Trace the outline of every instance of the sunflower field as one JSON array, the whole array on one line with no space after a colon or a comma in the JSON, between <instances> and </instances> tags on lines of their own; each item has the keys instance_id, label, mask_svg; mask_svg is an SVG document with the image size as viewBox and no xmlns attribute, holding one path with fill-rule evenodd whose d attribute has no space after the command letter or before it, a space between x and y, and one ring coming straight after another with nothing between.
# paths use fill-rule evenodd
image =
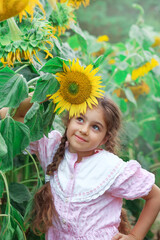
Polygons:
<instances>
[{"instance_id":1,"label":"sunflower field","mask_svg":"<svg viewBox=\"0 0 160 240\"><path fill-rule=\"evenodd\" d=\"M36 236L29 227L26 220L32 208L33 197L38 188L44 184L44 175L41 167L35 156L30 154L27 148L30 142L35 141L48 134L52 129L57 129L62 133L64 129L61 120L61 113L67 106L65 102L59 105L53 104L53 98L59 90L60 86L57 76L61 77L63 71L78 70L87 76L91 76L92 70L99 81L101 76L104 93L114 100L120 108L123 114L123 126L121 140L122 149L120 155L124 160L135 159L139 161L142 167L154 173L156 178L156 183L160 188L160 56L160 33L150 26L145 24L143 7L135 3L133 7L139 12L134 24L130 26L128 36L124 41L112 43L108 35L95 36L84 29L82 30L77 19L77 9L80 7L85 9L90 7L90 0L26 0L22 1L16 0L0 0L0 109L7 108L6 118L0 120L0 240L44 240L44 235ZM124 201L124 206L128 212L128 216L132 224L136 221L143 206L143 200ZM25 116L24 123L18 122L13 118L20 103L26 99L32 94L32 106ZM87 78L80 78L76 84L65 85L64 89L68 88L69 94L83 91L83 83L87 84ZM157 219L145 239L152 240L158 240L160 221ZM86 72L83 68L88 65ZM75 77L70 74L70 78ZM65 94L65 90L60 91Z\"/></svg>"}]
</instances>

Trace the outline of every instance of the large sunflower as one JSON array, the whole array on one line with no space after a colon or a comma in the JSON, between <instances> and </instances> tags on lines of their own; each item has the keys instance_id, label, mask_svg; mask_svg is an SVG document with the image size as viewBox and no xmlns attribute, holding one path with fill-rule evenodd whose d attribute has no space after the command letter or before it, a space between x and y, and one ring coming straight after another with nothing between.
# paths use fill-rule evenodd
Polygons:
<instances>
[{"instance_id":1,"label":"large sunflower","mask_svg":"<svg viewBox=\"0 0 160 240\"><path fill-rule=\"evenodd\" d=\"M86 67L86 68L82 66L79 64L79 60L77 58L77 61L73 60L73 62L70 62L70 67L68 67L64 62L63 65L63 72L58 73L57 72L56 77L60 84L60 88L56 93L49 97L54 100L52 101L57 104L55 111L58 111L59 114L65 110L65 109L69 111L69 117L83 113L83 115L86 111L87 107L91 108L98 103L96 98L104 96L103 95L104 90L101 90L101 77L99 76L95 76L99 69L97 68L93 70L92 71L93 66L91 64Z\"/></svg>"},{"instance_id":2,"label":"large sunflower","mask_svg":"<svg viewBox=\"0 0 160 240\"><path fill-rule=\"evenodd\" d=\"M31 19L33 20L33 16L35 7L37 6L40 8L44 15L45 15L45 12L43 6L40 2L39 0L4 0L0 0L0 21L3 21L14 16L15 16L19 14L20 23L22 21L22 17L25 16L27 17L27 13L31 15Z\"/></svg>"}]
</instances>

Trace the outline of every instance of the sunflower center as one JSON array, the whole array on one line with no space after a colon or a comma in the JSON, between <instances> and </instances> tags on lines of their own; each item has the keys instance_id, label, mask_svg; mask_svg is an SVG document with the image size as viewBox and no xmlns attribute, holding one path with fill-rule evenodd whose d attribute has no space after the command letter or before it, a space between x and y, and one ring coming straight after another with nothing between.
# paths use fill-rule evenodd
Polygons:
<instances>
[{"instance_id":1,"label":"sunflower center","mask_svg":"<svg viewBox=\"0 0 160 240\"><path fill-rule=\"evenodd\" d=\"M77 83L75 82L71 83L70 84L68 87L68 91L72 94L77 94L79 90L79 87Z\"/></svg>"},{"instance_id":2,"label":"sunflower center","mask_svg":"<svg viewBox=\"0 0 160 240\"><path fill-rule=\"evenodd\" d=\"M92 88L91 81L86 74L85 74L81 72L66 72L63 76L63 81L61 81L61 89L60 87L61 94L66 101L71 103L72 104L81 104L89 98L92 91Z\"/></svg>"}]
</instances>

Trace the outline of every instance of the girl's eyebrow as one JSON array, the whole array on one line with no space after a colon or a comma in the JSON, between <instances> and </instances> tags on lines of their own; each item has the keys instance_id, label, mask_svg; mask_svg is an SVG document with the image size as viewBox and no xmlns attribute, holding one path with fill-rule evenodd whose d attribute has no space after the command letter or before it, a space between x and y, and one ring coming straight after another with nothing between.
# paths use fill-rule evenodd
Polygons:
<instances>
[{"instance_id":1,"label":"girl's eyebrow","mask_svg":"<svg viewBox=\"0 0 160 240\"><path fill-rule=\"evenodd\" d=\"M93 123L96 125L100 125L103 129L104 127L104 125L102 123L96 121L96 122Z\"/></svg>"}]
</instances>

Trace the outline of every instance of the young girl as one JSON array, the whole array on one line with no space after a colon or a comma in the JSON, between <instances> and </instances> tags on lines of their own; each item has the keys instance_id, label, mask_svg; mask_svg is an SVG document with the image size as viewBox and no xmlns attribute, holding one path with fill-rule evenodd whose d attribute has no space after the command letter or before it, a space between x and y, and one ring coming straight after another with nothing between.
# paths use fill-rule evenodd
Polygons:
<instances>
[{"instance_id":1,"label":"young girl","mask_svg":"<svg viewBox=\"0 0 160 240\"><path fill-rule=\"evenodd\" d=\"M55 130L50 133L48 138L44 137L38 141L34 142L30 144L30 151L37 155L46 174L47 183L39 190L35 196L35 204L33 212L32 226L34 230L38 230L42 232L46 232L46 240L53 240L115 240L119 239L124 240L142 240L145 236L155 219L160 209L160 189L154 183L154 175L143 169L137 161L133 160L125 162L116 155L117 135L120 128L121 116L119 109L110 99L103 98L98 100L98 105L92 109L88 108L85 114L81 114L68 120L66 126L66 130L62 138L59 132ZM119 233L118 228L121 220L120 218L123 198L133 200L133 199L142 198L146 200L145 205L138 221L134 227L128 235ZM19 120L18 113L14 120ZM101 145L105 146L106 150L101 149Z\"/></svg>"}]
</instances>

